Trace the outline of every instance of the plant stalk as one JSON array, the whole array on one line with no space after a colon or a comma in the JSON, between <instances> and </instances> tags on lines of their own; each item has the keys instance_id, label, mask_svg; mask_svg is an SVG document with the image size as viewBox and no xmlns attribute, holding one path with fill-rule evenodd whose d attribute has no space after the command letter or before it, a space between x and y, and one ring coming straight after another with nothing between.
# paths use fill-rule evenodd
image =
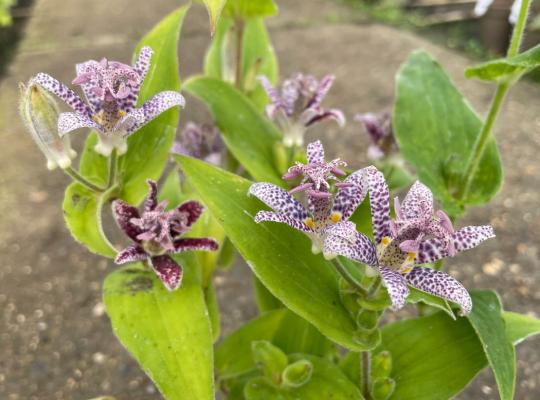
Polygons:
<instances>
[{"instance_id":1,"label":"plant stalk","mask_svg":"<svg viewBox=\"0 0 540 400\"><path fill-rule=\"evenodd\" d=\"M79 183L89 189L95 192L100 194L104 192L106 188L102 188L92 183L85 178L78 172L74 169L71 167L69 167L62 170L68 175L75 181Z\"/></svg>"},{"instance_id":2,"label":"plant stalk","mask_svg":"<svg viewBox=\"0 0 540 400\"><path fill-rule=\"evenodd\" d=\"M242 91L242 78L243 56L243 46L244 24L244 20L240 17L236 17L235 21L236 37L236 51L235 80L235 84L236 88Z\"/></svg>"},{"instance_id":3,"label":"plant stalk","mask_svg":"<svg viewBox=\"0 0 540 400\"><path fill-rule=\"evenodd\" d=\"M366 351L361 353L361 357L362 383L362 394L366 400L371 400L370 392L369 388L370 388L371 361L371 356L370 352Z\"/></svg>"},{"instance_id":4,"label":"plant stalk","mask_svg":"<svg viewBox=\"0 0 540 400\"><path fill-rule=\"evenodd\" d=\"M350 273L346 267L342 264L340 260L336 256L332 261L335 267L342 277L356 290L360 293L364 295L366 295L366 291L357 281Z\"/></svg>"},{"instance_id":5,"label":"plant stalk","mask_svg":"<svg viewBox=\"0 0 540 400\"><path fill-rule=\"evenodd\" d=\"M459 194L459 198L462 200L466 198L469 192L480 162L483 156L486 147L492 135L492 129L504 99L511 85L507 80L498 84L497 88L491 102L489 111L480 133L474 145L474 147L466 167L464 176L465 182ZM517 55L520 49L524 33L529 8L530 4L530 0L522 0L521 7L517 23L513 31L510 45L507 53L507 57L512 57Z\"/></svg>"},{"instance_id":6,"label":"plant stalk","mask_svg":"<svg viewBox=\"0 0 540 400\"><path fill-rule=\"evenodd\" d=\"M109 170L107 188L111 188L115 183L117 170L118 160L116 149L113 149L111 155L109 159Z\"/></svg>"}]
</instances>

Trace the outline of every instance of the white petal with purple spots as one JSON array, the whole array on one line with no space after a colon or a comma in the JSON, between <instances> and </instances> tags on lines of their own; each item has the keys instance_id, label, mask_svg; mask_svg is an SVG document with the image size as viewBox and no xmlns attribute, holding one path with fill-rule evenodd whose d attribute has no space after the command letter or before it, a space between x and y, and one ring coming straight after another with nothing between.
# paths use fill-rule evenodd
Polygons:
<instances>
[{"instance_id":1,"label":"white petal with purple spots","mask_svg":"<svg viewBox=\"0 0 540 400\"><path fill-rule=\"evenodd\" d=\"M306 225L302 220L292 218L286 215L270 211L259 211L256 215L254 221L258 223L265 221L284 223L298 230L308 233L312 233L314 231Z\"/></svg>"},{"instance_id":2,"label":"white petal with purple spots","mask_svg":"<svg viewBox=\"0 0 540 400\"><path fill-rule=\"evenodd\" d=\"M383 283L387 290L390 298L392 302L392 309L397 310L401 309L405 305L405 301L409 294L409 290L405 278L399 273L383 265L379 265L379 271Z\"/></svg>"},{"instance_id":3,"label":"white petal with purple spots","mask_svg":"<svg viewBox=\"0 0 540 400\"><path fill-rule=\"evenodd\" d=\"M89 118L85 115L77 113L71 112L64 112L59 115L58 122L58 131L61 136L67 133L77 129L86 127L87 128L95 129L101 131L101 126Z\"/></svg>"},{"instance_id":4,"label":"white petal with purple spots","mask_svg":"<svg viewBox=\"0 0 540 400\"><path fill-rule=\"evenodd\" d=\"M410 189L402 203L401 208L402 215L406 219L410 219L419 218L424 219L431 218L433 214L433 195L430 189L419 181L416 181Z\"/></svg>"},{"instance_id":5,"label":"white petal with purple spots","mask_svg":"<svg viewBox=\"0 0 540 400\"><path fill-rule=\"evenodd\" d=\"M280 187L269 183L255 183L250 187L249 192L250 195L254 195L275 211L284 215L291 219L301 220L302 221L308 217L308 213L305 209L303 205L293 198L287 191Z\"/></svg>"}]
</instances>

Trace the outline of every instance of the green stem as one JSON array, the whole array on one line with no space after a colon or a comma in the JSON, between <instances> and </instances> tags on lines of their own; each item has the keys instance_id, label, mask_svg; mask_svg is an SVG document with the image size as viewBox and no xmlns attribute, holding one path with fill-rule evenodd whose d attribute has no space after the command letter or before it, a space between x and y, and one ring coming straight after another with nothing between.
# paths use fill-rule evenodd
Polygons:
<instances>
[{"instance_id":1,"label":"green stem","mask_svg":"<svg viewBox=\"0 0 540 400\"><path fill-rule=\"evenodd\" d=\"M115 183L117 170L118 160L116 149L113 149L111 155L109 159L109 170L107 188L111 188Z\"/></svg>"},{"instance_id":2,"label":"green stem","mask_svg":"<svg viewBox=\"0 0 540 400\"><path fill-rule=\"evenodd\" d=\"M85 178L81 175L76 170L71 167L69 167L62 170L68 175L75 181L76 181L82 185L93 191L97 193L103 193L105 190L105 188L102 188L92 183Z\"/></svg>"},{"instance_id":3,"label":"green stem","mask_svg":"<svg viewBox=\"0 0 540 400\"><path fill-rule=\"evenodd\" d=\"M364 295L366 294L366 291L357 281L350 273L346 267L342 264L340 260L336 256L332 261L335 267L342 277L354 288L360 293Z\"/></svg>"},{"instance_id":4,"label":"green stem","mask_svg":"<svg viewBox=\"0 0 540 400\"><path fill-rule=\"evenodd\" d=\"M492 99L489 111L480 133L474 145L473 150L467 164L464 176L465 182L459 194L459 198L462 200L466 198L469 192L480 162L483 156L485 149L491 138L493 126L495 122L506 94L511 85L507 80L498 84L496 91ZM522 41L526 23L530 0L523 0L521 6L517 23L513 31L511 42L507 53L507 57L511 57L516 56L519 52Z\"/></svg>"},{"instance_id":5,"label":"green stem","mask_svg":"<svg viewBox=\"0 0 540 400\"><path fill-rule=\"evenodd\" d=\"M361 353L361 360L362 366L361 364L362 376L362 391L363 395L366 400L370 400L371 397L369 387L370 389L371 360L371 356L370 352L366 351Z\"/></svg>"},{"instance_id":6,"label":"green stem","mask_svg":"<svg viewBox=\"0 0 540 400\"><path fill-rule=\"evenodd\" d=\"M243 55L243 44L244 26L244 22L241 17L235 17L236 39L236 47L235 84L236 88L242 91L242 77Z\"/></svg>"}]
</instances>

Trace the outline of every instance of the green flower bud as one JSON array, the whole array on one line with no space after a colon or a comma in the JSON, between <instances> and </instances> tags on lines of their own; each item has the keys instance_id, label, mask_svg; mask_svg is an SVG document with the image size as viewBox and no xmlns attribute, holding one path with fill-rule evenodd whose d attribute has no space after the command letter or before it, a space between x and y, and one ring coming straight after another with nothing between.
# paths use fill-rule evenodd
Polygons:
<instances>
[{"instance_id":1,"label":"green flower bud","mask_svg":"<svg viewBox=\"0 0 540 400\"><path fill-rule=\"evenodd\" d=\"M386 378L390 375L392 368L392 357L390 351L383 351L373 356L372 361L372 373L371 371L372 378Z\"/></svg>"},{"instance_id":2,"label":"green flower bud","mask_svg":"<svg viewBox=\"0 0 540 400\"><path fill-rule=\"evenodd\" d=\"M373 381L371 392L372 398L375 400L388 400L393 393L395 389L395 381L390 378L380 378Z\"/></svg>"},{"instance_id":3,"label":"green flower bud","mask_svg":"<svg viewBox=\"0 0 540 400\"><path fill-rule=\"evenodd\" d=\"M359 311L357 315L356 322L358 327L366 330L370 331L376 328L379 320L381 316L381 312L372 310L365 309Z\"/></svg>"},{"instance_id":4,"label":"green flower bud","mask_svg":"<svg viewBox=\"0 0 540 400\"><path fill-rule=\"evenodd\" d=\"M282 374L282 380L284 385L288 387L296 388L301 386L305 384L310 380L313 370L313 366L311 362L307 360L303 359L291 364L286 367Z\"/></svg>"},{"instance_id":5,"label":"green flower bud","mask_svg":"<svg viewBox=\"0 0 540 400\"><path fill-rule=\"evenodd\" d=\"M391 305L391 300L387 294L386 290L381 290L373 297L365 298L359 297L358 302L361 307L365 309L376 311L383 311Z\"/></svg>"},{"instance_id":6,"label":"green flower bud","mask_svg":"<svg viewBox=\"0 0 540 400\"><path fill-rule=\"evenodd\" d=\"M281 374L288 364L288 359L286 354L280 349L267 341L254 341L252 344L252 352L254 361L263 372L265 376L269 378L273 382L277 384L281 383Z\"/></svg>"},{"instance_id":7,"label":"green flower bud","mask_svg":"<svg viewBox=\"0 0 540 400\"><path fill-rule=\"evenodd\" d=\"M370 332L362 329L358 329L353 336L353 340L358 344L364 348L364 351L372 349L376 347L380 343L381 337L380 329L376 329Z\"/></svg>"},{"instance_id":8,"label":"green flower bud","mask_svg":"<svg viewBox=\"0 0 540 400\"><path fill-rule=\"evenodd\" d=\"M20 86L20 113L25 124L35 142L47 158L47 169L52 170L59 166L64 169L70 167L72 159L76 158L76 153L71 149L69 137L65 135L61 138L58 133L58 121L59 111L55 99L39 85L30 81L27 86L21 83Z\"/></svg>"}]
</instances>

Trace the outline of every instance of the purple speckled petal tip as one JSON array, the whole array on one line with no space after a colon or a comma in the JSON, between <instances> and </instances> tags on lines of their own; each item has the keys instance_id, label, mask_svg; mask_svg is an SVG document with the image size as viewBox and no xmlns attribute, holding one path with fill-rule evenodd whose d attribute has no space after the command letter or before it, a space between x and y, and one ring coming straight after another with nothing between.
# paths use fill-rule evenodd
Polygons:
<instances>
[{"instance_id":1,"label":"purple speckled petal tip","mask_svg":"<svg viewBox=\"0 0 540 400\"><path fill-rule=\"evenodd\" d=\"M308 164L325 164L325 155L324 148L320 140L316 141L308 144L306 154L307 152L307 156Z\"/></svg>"},{"instance_id":2,"label":"purple speckled petal tip","mask_svg":"<svg viewBox=\"0 0 540 400\"><path fill-rule=\"evenodd\" d=\"M413 219L418 218L425 219L430 218L433 214L433 195L430 189L419 181L416 181L410 189L401 205L401 212L405 219Z\"/></svg>"},{"instance_id":3,"label":"purple speckled petal tip","mask_svg":"<svg viewBox=\"0 0 540 400\"><path fill-rule=\"evenodd\" d=\"M255 183L250 187L249 192L250 195L254 195L275 211L291 219L303 220L309 216L303 205L293 198L289 192L278 186L268 183Z\"/></svg>"},{"instance_id":4,"label":"purple speckled petal tip","mask_svg":"<svg viewBox=\"0 0 540 400\"><path fill-rule=\"evenodd\" d=\"M178 207L178 211L188 214L187 227L189 227L195 223L204 211L204 207L201 203L197 201L191 200L192 201L187 201L182 204Z\"/></svg>"},{"instance_id":5,"label":"purple speckled petal tip","mask_svg":"<svg viewBox=\"0 0 540 400\"><path fill-rule=\"evenodd\" d=\"M38 84L48 91L54 94L64 101L76 112L89 116L91 115L91 110L75 92L48 74L43 73L39 73L31 80Z\"/></svg>"},{"instance_id":6,"label":"purple speckled petal tip","mask_svg":"<svg viewBox=\"0 0 540 400\"><path fill-rule=\"evenodd\" d=\"M58 122L58 131L61 136L74 130L81 128L88 128L95 129L99 131L102 130L100 125L96 123L86 115L78 113L70 112L64 112L59 115Z\"/></svg>"},{"instance_id":7,"label":"purple speckled petal tip","mask_svg":"<svg viewBox=\"0 0 540 400\"><path fill-rule=\"evenodd\" d=\"M373 234L376 243L380 243L383 236L391 236L390 223L389 190L383 174L373 166L365 168L366 179L368 186L370 201L372 218Z\"/></svg>"},{"instance_id":8,"label":"purple speckled petal tip","mask_svg":"<svg viewBox=\"0 0 540 400\"><path fill-rule=\"evenodd\" d=\"M341 213L341 218L346 221L354 212L365 197L368 189L367 184L364 178L364 169L353 172L342 182L348 185L340 187L335 197L332 211Z\"/></svg>"},{"instance_id":9,"label":"purple speckled petal tip","mask_svg":"<svg viewBox=\"0 0 540 400\"><path fill-rule=\"evenodd\" d=\"M405 301L409 294L409 290L405 278L399 273L383 265L379 265L379 270L383 283L387 290L389 295L392 302L392 309L397 310L401 309L405 305Z\"/></svg>"},{"instance_id":10,"label":"purple speckled petal tip","mask_svg":"<svg viewBox=\"0 0 540 400\"><path fill-rule=\"evenodd\" d=\"M151 265L153 269L163 283L166 288L171 291L176 290L180 286L182 281L183 273L181 266L176 263L172 258L167 255L163 255L159 256L155 256L151 258Z\"/></svg>"},{"instance_id":11,"label":"purple speckled petal tip","mask_svg":"<svg viewBox=\"0 0 540 400\"><path fill-rule=\"evenodd\" d=\"M185 107L185 99L180 93L172 91L165 91L157 94L145 103L139 108L132 111L128 116L131 114L132 120L134 121L129 127L125 128L128 135L136 131L168 109L175 106Z\"/></svg>"},{"instance_id":12,"label":"purple speckled petal tip","mask_svg":"<svg viewBox=\"0 0 540 400\"><path fill-rule=\"evenodd\" d=\"M217 242L213 239L209 238L182 238L174 241L174 253L178 253L188 251L216 251L219 246Z\"/></svg>"},{"instance_id":13,"label":"purple speckled petal tip","mask_svg":"<svg viewBox=\"0 0 540 400\"><path fill-rule=\"evenodd\" d=\"M142 261L148 258L147 254L143 248L137 244L132 244L121 251L117 255L115 259L115 263L121 265L129 262Z\"/></svg>"},{"instance_id":14,"label":"purple speckled petal tip","mask_svg":"<svg viewBox=\"0 0 540 400\"><path fill-rule=\"evenodd\" d=\"M301 220L290 217L286 215L270 211L259 211L256 215L254 220L257 223L268 221L273 222L283 223L288 225L298 230L309 233L314 231L309 227Z\"/></svg>"},{"instance_id":15,"label":"purple speckled petal tip","mask_svg":"<svg viewBox=\"0 0 540 400\"><path fill-rule=\"evenodd\" d=\"M327 228L325 232L325 238L323 252L325 258L330 259L338 255L372 266L377 265L377 259L375 247L369 238L365 235L357 231L355 224L349 221L340 222Z\"/></svg>"},{"instance_id":16,"label":"purple speckled petal tip","mask_svg":"<svg viewBox=\"0 0 540 400\"><path fill-rule=\"evenodd\" d=\"M140 218L140 215L136 207L132 206L124 201L122 200L115 200L112 204L113 216L118 225L126 235L134 241L139 243L138 235L143 232L137 227L130 223L130 220Z\"/></svg>"}]
</instances>

